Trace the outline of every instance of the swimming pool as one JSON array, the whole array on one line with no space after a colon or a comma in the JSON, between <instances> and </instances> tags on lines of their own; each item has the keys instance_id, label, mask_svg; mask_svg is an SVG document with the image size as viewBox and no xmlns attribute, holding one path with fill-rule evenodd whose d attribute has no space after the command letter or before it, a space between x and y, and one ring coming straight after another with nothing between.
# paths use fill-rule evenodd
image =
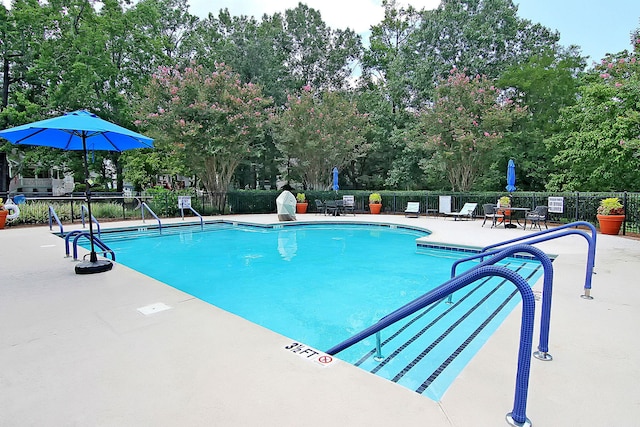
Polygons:
<instances>
[{"instance_id":1,"label":"swimming pool","mask_svg":"<svg viewBox=\"0 0 640 427\"><path fill-rule=\"evenodd\" d=\"M428 235L427 231L397 226L349 224L280 225L265 227L222 222L200 226L163 228L162 234L155 228L145 227L131 231L103 232L101 238L116 252L118 262L228 311L317 349L325 350L377 321L385 315L448 280L451 262L469 255L464 252L431 248L417 248L416 239ZM500 279L489 279L455 293L451 304L442 301L383 331L383 358L376 358L374 337L338 354L340 358L438 401L457 375L521 299L514 287ZM542 275L539 263L529 260L510 258L500 263L516 270L532 284Z\"/></svg>"}]
</instances>

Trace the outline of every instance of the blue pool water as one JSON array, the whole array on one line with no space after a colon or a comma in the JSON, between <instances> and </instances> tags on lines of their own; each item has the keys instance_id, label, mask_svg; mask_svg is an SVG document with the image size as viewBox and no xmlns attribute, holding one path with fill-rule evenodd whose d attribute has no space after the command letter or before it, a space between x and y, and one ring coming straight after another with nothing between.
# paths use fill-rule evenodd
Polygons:
<instances>
[{"instance_id":1,"label":"blue pool water","mask_svg":"<svg viewBox=\"0 0 640 427\"><path fill-rule=\"evenodd\" d=\"M327 349L377 321L382 317L447 280L452 262L470 255L462 252L430 248L417 250L416 239L427 235L426 231L375 225L304 225L268 227L243 226L221 223L216 225L165 228L160 235L157 229L142 229L129 233L102 233L102 239L117 253L117 261L194 296L281 334L321 350ZM382 332L384 361L374 359L375 338L371 338L338 354L340 358L438 400L458 374L520 300L514 286L496 278L469 286L455 294L450 305L443 301ZM500 263L516 270L532 284L542 274L538 262L511 258ZM470 262L462 271L474 265Z\"/></svg>"}]
</instances>

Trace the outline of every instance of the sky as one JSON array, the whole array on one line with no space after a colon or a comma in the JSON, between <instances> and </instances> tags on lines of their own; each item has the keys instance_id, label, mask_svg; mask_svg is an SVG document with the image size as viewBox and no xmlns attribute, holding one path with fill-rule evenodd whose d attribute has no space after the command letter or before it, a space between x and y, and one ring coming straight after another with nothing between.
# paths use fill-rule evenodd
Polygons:
<instances>
[{"instance_id":1,"label":"sky","mask_svg":"<svg viewBox=\"0 0 640 427\"><path fill-rule=\"evenodd\" d=\"M640 0L513 0L519 8L519 16L558 31L561 37L560 41L564 46L575 45L581 47L581 54L590 57L589 64L593 61L599 62L607 53L616 53L626 49L631 50L630 33L640 27ZM384 15L380 0L192 0L188 0L191 13L205 19L210 12L217 16L220 9L227 7L232 15L246 15L261 18L264 13L269 14L295 8L300 1L321 12L323 20L332 28L349 28L362 35L364 39L368 38L369 27L382 21ZM440 0L411 0L408 2L418 9L432 9L438 6ZM7 6L11 0L1 0ZM398 4L407 4L404 0Z\"/></svg>"}]
</instances>

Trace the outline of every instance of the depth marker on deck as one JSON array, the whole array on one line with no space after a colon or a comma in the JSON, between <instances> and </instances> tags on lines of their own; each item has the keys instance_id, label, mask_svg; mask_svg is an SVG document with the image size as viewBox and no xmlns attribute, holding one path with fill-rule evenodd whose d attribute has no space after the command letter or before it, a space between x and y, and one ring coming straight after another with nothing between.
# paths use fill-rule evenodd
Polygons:
<instances>
[{"instance_id":1,"label":"depth marker on deck","mask_svg":"<svg viewBox=\"0 0 640 427\"><path fill-rule=\"evenodd\" d=\"M318 365L323 366L329 366L335 364L337 360L334 357L305 345L297 342L293 342L285 346L284 349L295 354L304 359L312 362Z\"/></svg>"}]
</instances>

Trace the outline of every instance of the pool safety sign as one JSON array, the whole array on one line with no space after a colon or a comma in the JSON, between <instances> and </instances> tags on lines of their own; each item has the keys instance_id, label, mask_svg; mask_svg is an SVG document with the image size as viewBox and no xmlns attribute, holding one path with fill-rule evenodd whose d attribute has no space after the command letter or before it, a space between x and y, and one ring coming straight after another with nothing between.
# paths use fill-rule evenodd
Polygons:
<instances>
[{"instance_id":1,"label":"pool safety sign","mask_svg":"<svg viewBox=\"0 0 640 427\"><path fill-rule=\"evenodd\" d=\"M312 362L321 366L329 366L335 364L336 360L334 357L322 352L321 352L303 344L295 342L292 342L284 347L284 349L295 354L304 359Z\"/></svg>"},{"instance_id":2,"label":"pool safety sign","mask_svg":"<svg viewBox=\"0 0 640 427\"><path fill-rule=\"evenodd\" d=\"M181 209L187 209L191 208L191 196L178 196L178 208Z\"/></svg>"},{"instance_id":3,"label":"pool safety sign","mask_svg":"<svg viewBox=\"0 0 640 427\"><path fill-rule=\"evenodd\" d=\"M563 213L563 197L548 197L548 212L551 213Z\"/></svg>"}]
</instances>

